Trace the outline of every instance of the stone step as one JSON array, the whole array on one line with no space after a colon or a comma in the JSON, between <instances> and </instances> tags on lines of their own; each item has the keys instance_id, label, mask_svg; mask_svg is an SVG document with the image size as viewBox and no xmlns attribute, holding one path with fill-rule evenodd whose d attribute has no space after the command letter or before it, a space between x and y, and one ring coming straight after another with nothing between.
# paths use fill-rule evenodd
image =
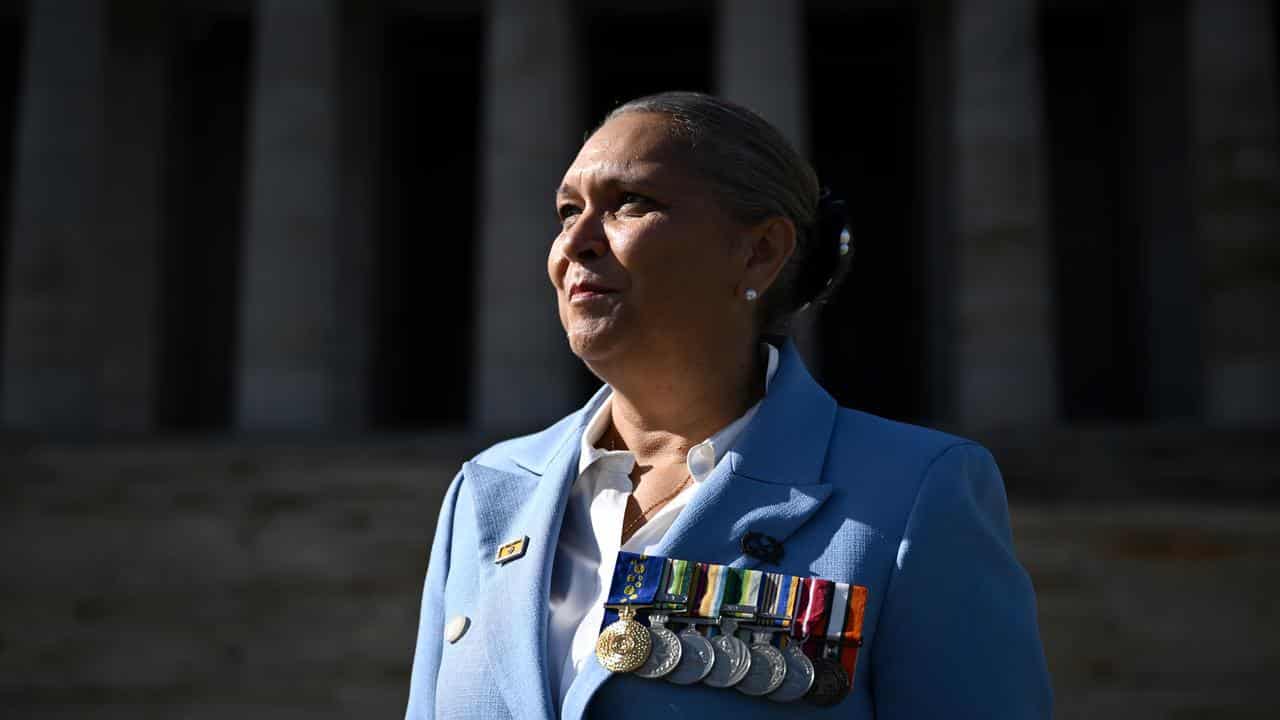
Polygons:
<instances>
[{"instance_id":1,"label":"stone step","mask_svg":"<svg viewBox=\"0 0 1280 720\"><path fill-rule=\"evenodd\" d=\"M477 442L460 436L325 443L232 441L0 442L0 702L8 716L81 717L89 707L95 717L395 717L403 712L428 547L443 489ZM1017 552L1036 582L1042 631L1054 681L1059 717L1254 717L1270 698L1268 679L1279 672L1280 508L1253 478L1275 474L1258 437L1102 433L1041 437L1038 450L1027 435L988 439L1009 479ZM1193 499L1215 487L1235 488L1216 504ZM1173 492L1147 491L1171 481ZM1025 490L1046 482L1053 492Z\"/></svg>"}]
</instances>

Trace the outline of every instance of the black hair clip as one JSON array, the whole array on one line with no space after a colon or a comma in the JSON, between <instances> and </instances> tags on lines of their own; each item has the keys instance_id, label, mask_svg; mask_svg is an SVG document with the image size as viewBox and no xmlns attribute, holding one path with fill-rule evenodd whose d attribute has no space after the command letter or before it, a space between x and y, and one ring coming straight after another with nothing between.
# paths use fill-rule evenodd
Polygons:
<instances>
[{"instance_id":1,"label":"black hair clip","mask_svg":"<svg viewBox=\"0 0 1280 720\"><path fill-rule=\"evenodd\" d=\"M849 224L849 216L847 204L828 188L823 188L819 195L815 222L813 227L814 245L811 251L811 260L806 266L811 269L800 284L806 291L804 295L811 298L801 306L802 310L813 304L824 302L836 291L851 266L854 253L853 239Z\"/></svg>"}]
</instances>

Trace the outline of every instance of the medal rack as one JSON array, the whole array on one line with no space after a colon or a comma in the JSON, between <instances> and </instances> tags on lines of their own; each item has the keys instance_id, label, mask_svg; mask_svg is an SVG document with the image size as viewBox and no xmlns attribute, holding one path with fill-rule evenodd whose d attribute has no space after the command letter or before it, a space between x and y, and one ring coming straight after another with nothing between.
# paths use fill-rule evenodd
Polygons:
<instances>
[{"instance_id":1,"label":"medal rack","mask_svg":"<svg viewBox=\"0 0 1280 720\"><path fill-rule=\"evenodd\" d=\"M602 626L596 645L597 661L611 672L687 685L700 683L778 702L805 701L823 707L842 701L852 689L867 597L867 587L818 578L797 576L619 551Z\"/></svg>"}]
</instances>

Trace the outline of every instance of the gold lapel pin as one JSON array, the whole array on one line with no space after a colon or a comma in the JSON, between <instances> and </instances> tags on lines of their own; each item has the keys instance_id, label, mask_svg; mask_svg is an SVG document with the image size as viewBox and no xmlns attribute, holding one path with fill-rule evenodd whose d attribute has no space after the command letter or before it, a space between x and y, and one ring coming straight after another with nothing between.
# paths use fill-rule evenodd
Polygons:
<instances>
[{"instance_id":1,"label":"gold lapel pin","mask_svg":"<svg viewBox=\"0 0 1280 720\"><path fill-rule=\"evenodd\" d=\"M525 536L518 539L507 543L498 548L494 560L495 564L503 565L520 558L524 556L528 547L529 538Z\"/></svg>"}]
</instances>

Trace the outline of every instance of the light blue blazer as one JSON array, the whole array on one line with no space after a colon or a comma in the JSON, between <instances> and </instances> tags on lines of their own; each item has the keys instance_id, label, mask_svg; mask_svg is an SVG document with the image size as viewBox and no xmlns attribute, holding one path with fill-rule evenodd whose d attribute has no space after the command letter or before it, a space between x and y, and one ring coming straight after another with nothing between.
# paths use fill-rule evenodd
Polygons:
<instances>
[{"instance_id":1,"label":"light blue blazer","mask_svg":"<svg viewBox=\"0 0 1280 720\"><path fill-rule=\"evenodd\" d=\"M463 465L445 495L427 572L406 718L413 720L435 718L668 720L672 718L772 718L1013 719L1050 717L1052 700L1030 579L1014 555L1003 482L991 455L981 446L956 437L840 407L810 376L790 339L782 346L778 370L756 416L667 532L658 555L814 576L866 586L869 594L852 693L834 707L821 708L802 702L783 704L703 685L683 686L626 675L611 676L592 657L569 689L563 708L557 708L550 689L546 651L551 564L568 493L576 478L581 433L606 394L603 387L583 408L541 432L499 443ZM783 541L785 554L776 567L741 554L740 538L752 529ZM495 551L506 542L528 536L528 554L503 566L494 564ZM457 616L470 618L468 630L452 644L445 639L445 624Z\"/></svg>"}]
</instances>

